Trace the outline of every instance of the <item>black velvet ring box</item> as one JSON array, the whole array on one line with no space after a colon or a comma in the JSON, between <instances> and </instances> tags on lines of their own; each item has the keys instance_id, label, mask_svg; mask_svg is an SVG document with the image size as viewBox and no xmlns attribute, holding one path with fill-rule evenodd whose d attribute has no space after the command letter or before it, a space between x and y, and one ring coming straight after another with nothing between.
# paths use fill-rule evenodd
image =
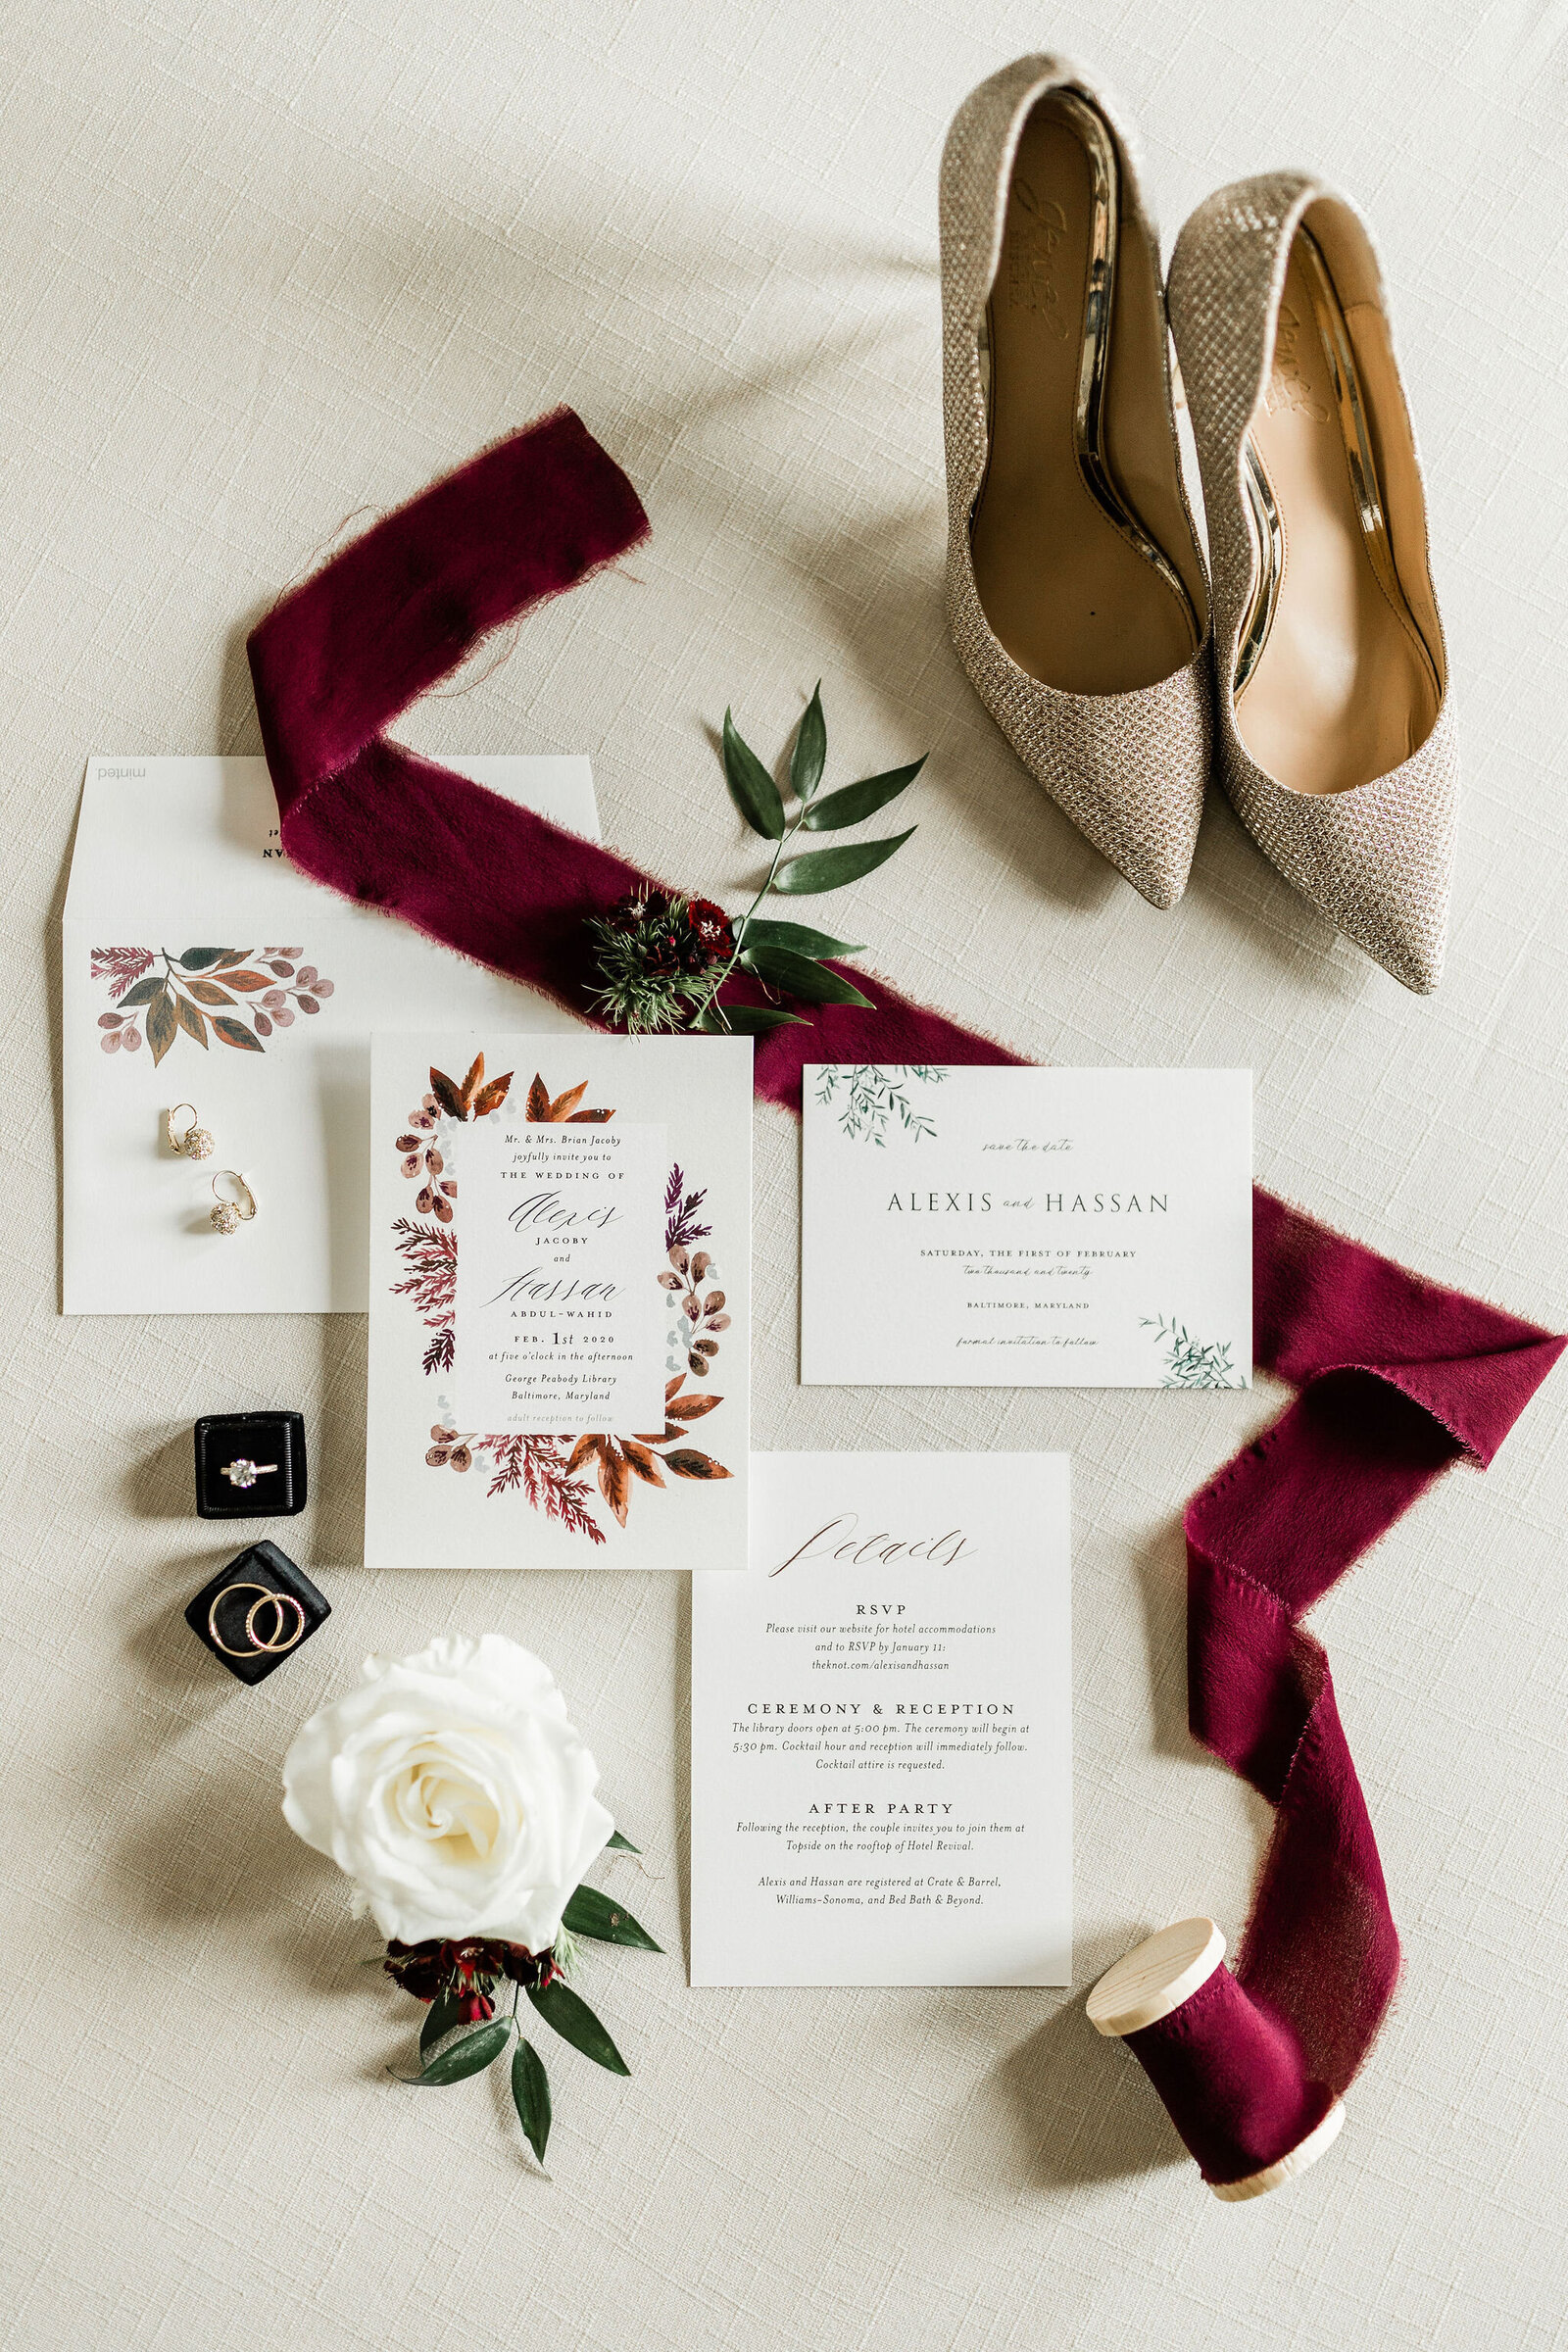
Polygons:
<instances>
[{"instance_id":1,"label":"black velvet ring box","mask_svg":"<svg viewBox=\"0 0 1568 2352\"><path fill-rule=\"evenodd\" d=\"M216 1658L243 1683L253 1686L268 1676L328 1617L331 1607L310 1579L274 1544L263 1539L230 1561L195 1595L184 1612L187 1623Z\"/></svg>"},{"instance_id":2,"label":"black velvet ring box","mask_svg":"<svg viewBox=\"0 0 1568 2352\"><path fill-rule=\"evenodd\" d=\"M196 1509L204 1518L249 1518L297 1514L307 1502L307 1463L303 1417L299 1412L281 1410L205 1416L197 1420L194 1431Z\"/></svg>"}]
</instances>

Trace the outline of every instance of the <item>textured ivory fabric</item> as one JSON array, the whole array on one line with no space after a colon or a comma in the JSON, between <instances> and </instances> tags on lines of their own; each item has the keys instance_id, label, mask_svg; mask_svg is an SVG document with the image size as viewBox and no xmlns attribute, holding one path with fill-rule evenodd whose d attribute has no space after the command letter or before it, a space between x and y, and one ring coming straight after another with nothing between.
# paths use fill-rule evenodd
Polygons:
<instances>
[{"instance_id":1,"label":"textured ivory fabric","mask_svg":"<svg viewBox=\"0 0 1568 2352\"><path fill-rule=\"evenodd\" d=\"M1567 1277L1562 548L1568 541L1568 398L1561 378L1568 17L1559 5L1090 7L1058 29L1022 7L270 7L12 8L3 52L0 614L9 1099L4 1560L0 2341L84 2352L514 2352L514 2347L989 2352L1546 2347L1568 2343L1562 1999L1568 1965L1564 1378L1549 1381L1484 1480L1454 1471L1317 1610L1406 1947L1405 1983L1331 2154L1280 2195L1229 2210L1206 2196L1133 2059L1086 2027L1082 1985L1141 1930L1202 1907L1237 1933L1263 1817L1186 1737L1180 1502L1280 1398L799 1391L794 1382L797 1130L759 1112L760 1444L1070 1446L1075 1471L1078 1992L688 1992L682 1974L687 1600L682 1578L370 1576L357 1568L365 1340L358 1321L62 1321L57 1317L58 917L80 766L88 750L256 750L243 634L337 532L560 398L575 404L647 499L651 546L531 621L509 661L417 717L426 749L590 751L611 841L734 892L752 868L706 735L725 707L771 753L821 674L834 781L931 748L909 849L839 905L896 981L1042 1058L1251 1063L1261 1180L1424 1270L1556 1324ZM1449 959L1439 995L1417 1001L1339 940L1269 868L1212 791L1186 900L1160 915L1109 870L1023 772L976 703L945 636L936 170L948 117L984 74L1057 37L1134 106L1166 235L1213 185L1302 162L1364 202L1379 235L1424 463L1467 761ZM408 1647L449 1625L532 1640L556 1667L647 1868L625 1889L671 1956L603 1955L589 1984L636 2071L622 2083L561 2051L551 2185L534 2179L488 2082L418 2095L385 2082L414 2005L373 1984L333 1874L281 1825L275 1776L294 1725L373 1647ZM229 1549L189 1512L190 1420L263 1400L307 1409L316 1503L276 1533L335 1603L323 1633L257 1692L217 1674L177 1612Z\"/></svg>"},{"instance_id":2,"label":"textured ivory fabric","mask_svg":"<svg viewBox=\"0 0 1568 2352\"><path fill-rule=\"evenodd\" d=\"M1241 497L1241 449L1259 390L1295 229L1313 200L1335 191L1305 174L1274 172L1213 193L1186 225L1170 273L1170 316L1191 411L1210 535L1219 766L1231 804L1280 871L1325 915L1405 986L1429 994L1442 976L1454 854L1460 768L1453 700L1446 686L1432 732L1400 765L1350 792L1317 798L1285 789L1250 758L1238 728L1233 685L1238 642L1251 598L1257 562Z\"/></svg>"}]
</instances>

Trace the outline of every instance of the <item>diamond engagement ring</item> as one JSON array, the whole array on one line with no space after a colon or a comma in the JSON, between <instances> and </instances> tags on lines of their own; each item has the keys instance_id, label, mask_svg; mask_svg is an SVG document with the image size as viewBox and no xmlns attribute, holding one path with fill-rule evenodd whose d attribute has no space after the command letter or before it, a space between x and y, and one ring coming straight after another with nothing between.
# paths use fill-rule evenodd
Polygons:
<instances>
[{"instance_id":1,"label":"diamond engagement ring","mask_svg":"<svg viewBox=\"0 0 1568 2352\"><path fill-rule=\"evenodd\" d=\"M277 1464L259 1464L245 1457L238 1457L223 1467L220 1474L224 1477L237 1489L248 1489L255 1485L262 1475L277 1472Z\"/></svg>"}]
</instances>

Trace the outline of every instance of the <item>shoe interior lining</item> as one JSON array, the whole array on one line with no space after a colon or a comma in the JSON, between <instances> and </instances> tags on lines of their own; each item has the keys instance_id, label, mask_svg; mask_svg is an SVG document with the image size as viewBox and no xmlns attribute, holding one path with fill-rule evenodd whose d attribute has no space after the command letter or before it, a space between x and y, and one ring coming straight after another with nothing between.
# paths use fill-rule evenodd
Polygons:
<instances>
[{"instance_id":1,"label":"shoe interior lining","mask_svg":"<svg viewBox=\"0 0 1568 2352\"><path fill-rule=\"evenodd\" d=\"M1000 264L987 316L989 461L970 525L976 588L989 624L1011 658L1033 676L1061 691L1093 695L1129 691L1164 680L1192 660L1206 622L1202 574L1180 491L1179 463L1165 395L1165 318L1147 235L1117 201L1099 450L1085 454L1077 427L1086 335L1090 335L1096 178L1086 136L1108 158L1112 200L1123 198L1121 159L1108 123L1078 93L1051 92L1035 105L1023 127L1010 179Z\"/></svg>"},{"instance_id":2,"label":"shoe interior lining","mask_svg":"<svg viewBox=\"0 0 1568 2352\"><path fill-rule=\"evenodd\" d=\"M1427 562L1424 501L1371 251L1355 218L1330 199L1310 207L1289 256L1268 380L1249 431L1248 469L1259 473L1276 509L1283 556L1265 639L1237 690L1237 732L1256 764L1287 788L1316 795L1352 789L1400 765L1424 743L1435 725L1445 679L1443 645ZM1351 420L1358 414L1365 429L1363 450Z\"/></svg>"}]
</instances>

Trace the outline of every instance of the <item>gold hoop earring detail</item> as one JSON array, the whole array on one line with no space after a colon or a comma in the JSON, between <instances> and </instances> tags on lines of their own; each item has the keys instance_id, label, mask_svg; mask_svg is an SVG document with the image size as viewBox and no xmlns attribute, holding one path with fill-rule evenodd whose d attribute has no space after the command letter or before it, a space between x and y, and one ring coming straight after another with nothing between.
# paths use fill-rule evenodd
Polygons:
<instances>
[{"instance_id":1,"label":"gold hoop earring detail","mask_svg":"<svg viewBox=\"0 0 1568 2352\"><path fill-rule=\"evenodd\" d=\"M204 1159L214 1153L215 1144L212 1133L199 1124L196 1106L191 1102L178 1103L166 1114L166 1133L170 1147L177 1154L196 1160ZM179 1113L189 1110L190 1120L177 1135L174 1122Z\"/></svg>"},{"instance_id":2,"label":"gold hoop earring detail","mask_svg":"<svg viewBox=\"0 0 1568 2352\"><path fill-rule=\"evenodd\" d=\"M242 1222L252 1221L257 1213L257 1202L253 1192L244 1177L235 1170L221 1171L212 1179L212 1187L217 1204L210 1213L210 1220L215 1230L223 1235L233 1234ZM224 1181L238 1187L242 1200L219 1193L219 1184Z\"/></svg>"}]
</instances>

